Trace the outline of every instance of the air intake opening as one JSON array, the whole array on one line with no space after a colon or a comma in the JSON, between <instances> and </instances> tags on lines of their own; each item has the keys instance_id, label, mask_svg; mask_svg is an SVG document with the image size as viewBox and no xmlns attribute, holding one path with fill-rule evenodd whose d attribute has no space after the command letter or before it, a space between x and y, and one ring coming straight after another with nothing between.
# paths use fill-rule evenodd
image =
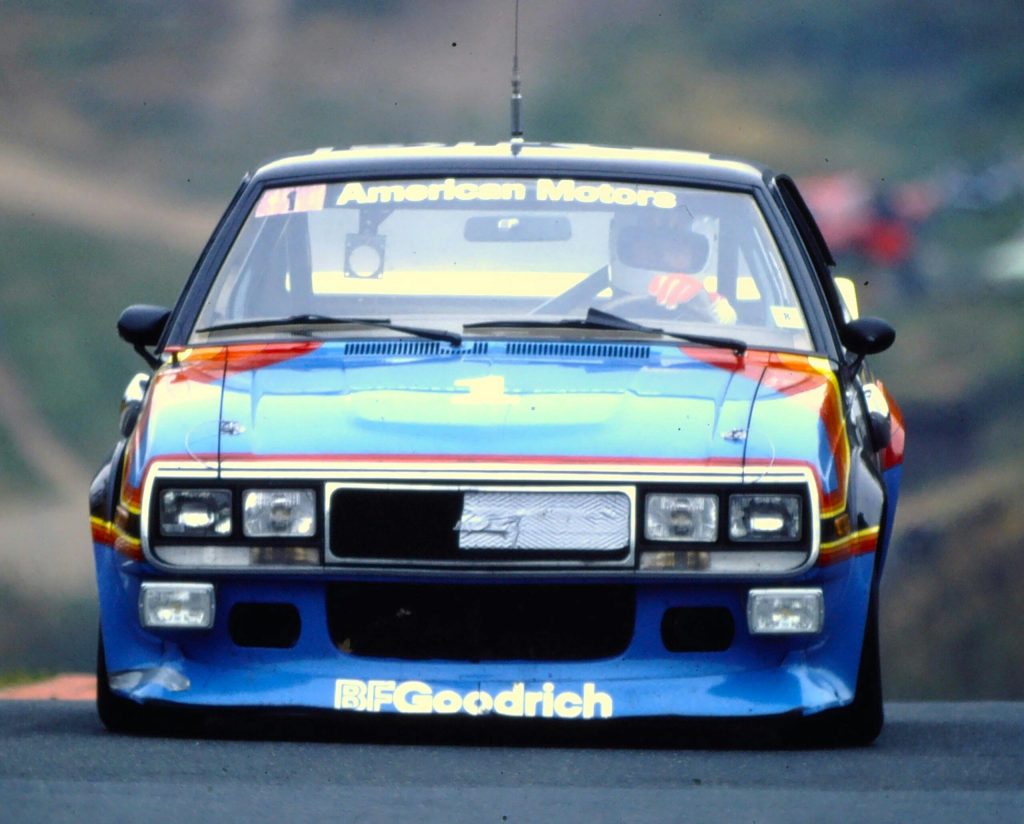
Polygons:
<instances>
[{"instance_id":1,"label":"air intake opening","mask_svg":"<svg viewBox=\"0 0 1024 824\"><path fill-rule=\"evenodd\" d=\"M293 604L279 603L239 603L232 608L229 618L229 632L234 644L245 647L286 648L292 647L297 643L301 630L301 621L298 609Z\"/></svg>"},{"instance_id":2,"label":"air intake opening","mask_svg":"<svg viewBox=\"0 0 1024 824\"><path fill-rule=\"evenodd\" d=\"M664 647L671 652L712 652L725 651L731 646L735 633L735 622L729 609L722 607L675 607L665 611L661 624L661 634Z\"/></svg>"},{"instance_id":3,"label":"air intake opening","mask_svg":"<svg viewBox=\"0 0 1024 824\"><path fill-rule=\"evenodd\" d=\"M329 586L327 610L331 638L341 651L358 656L397 658L409 660L589 660L615 656L625 651L633 635L636 595L632 585L483 585L343 583Z\"/></svg>"}]
</instances>

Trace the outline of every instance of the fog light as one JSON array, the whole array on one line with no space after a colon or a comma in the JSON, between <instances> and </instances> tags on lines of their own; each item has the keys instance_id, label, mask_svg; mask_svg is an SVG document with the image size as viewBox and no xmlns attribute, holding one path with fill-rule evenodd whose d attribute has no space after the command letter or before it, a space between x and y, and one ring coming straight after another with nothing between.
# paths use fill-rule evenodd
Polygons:
<instances>
[{"instance_id":1,"label":"fog light","mask_svg":"<svg viewBox=\"0 0 1024 824\"><path fill-rule=\"evenodd\" d=\"M819 633L823 627L824 613L823 593L821 589L763 589L750 591L748 596L747 613L749 631L753 634L786 634Z\"/></svg>"},{"instance_id":2,"label":"fog light","mask_svg":"<svg viewBox=\"0 0 1024 824\"><path fill-rule=\"evenodd\" d=\"M140 589L139 604L140 623L148 628L181 629L207 629L212 627L214 618L214 589L211 583L199 583L143 582Z\"/></svg>"}]
</instances>

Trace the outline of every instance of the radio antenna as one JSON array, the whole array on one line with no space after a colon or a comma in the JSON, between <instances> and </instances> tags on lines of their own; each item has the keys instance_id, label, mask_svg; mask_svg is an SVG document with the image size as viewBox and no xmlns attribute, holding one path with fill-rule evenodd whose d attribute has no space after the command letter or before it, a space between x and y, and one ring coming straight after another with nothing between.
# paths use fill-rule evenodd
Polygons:
<instances>
[{"instance_id":1,"label":"radio antenna","mask_svg":"<svg viewBox=\"0 0 1024 824\"><path fill-rule=\"evenodd\" d=\"M521 105L522 101L521 88L521 80L519 66L518 44L519 34L519 0L515 1L515 18L514 47L512 77L511 116L511 141L513 152L517 153L523 142L523 132L521 122Z\"/></svg>"}]
</instances>

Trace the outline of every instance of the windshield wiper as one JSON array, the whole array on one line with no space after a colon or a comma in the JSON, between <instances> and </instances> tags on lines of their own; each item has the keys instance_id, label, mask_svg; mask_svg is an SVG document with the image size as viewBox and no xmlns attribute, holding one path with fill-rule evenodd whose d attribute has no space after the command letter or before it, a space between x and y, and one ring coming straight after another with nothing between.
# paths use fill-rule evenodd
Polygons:
<instances>
[{"instance_id":1,"label":"windshield wiper","mask_svg":"<svg viewBox=\"0 0 1024 824\"><path fill-rule=\"evenodd\" d=\"M747 349L747 344L739 339L680 333L643 325L604 311L591 307L583 319L564 319L549 321L528 318L520 320L502 320L478 322L465 325L463 330L487 328L557 328L580 329L600 329L616 331L627 331L660 335L693 343L732 350L738 355L742 355Z\"/></svg>"},{"instance_id":2,"label":"windshield wiper","mask_svg":"<svg viewBox=\"0 0 1024 824\"><path fill-rule=\"evenodd\" d=\"M378 327L419 337L447 342L454 346L461 346L462 336L454 332L395 324L385 318L349 318L307 313L275 318L266 318L235 321L211 325L195 330L204 333L249 328L280 326L320 325Z\"/></svg>"}]
</instances>

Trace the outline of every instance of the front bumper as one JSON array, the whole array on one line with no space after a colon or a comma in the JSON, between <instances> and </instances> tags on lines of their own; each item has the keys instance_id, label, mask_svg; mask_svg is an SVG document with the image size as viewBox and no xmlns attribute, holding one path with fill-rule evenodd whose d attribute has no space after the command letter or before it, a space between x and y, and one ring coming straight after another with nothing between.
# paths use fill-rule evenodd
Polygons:
<instances>
[{"instance_id":1,"label":"front bumper","mask_svg":"<svg viewBox=\"0 0 1024 824\"><path fill-rule=\"evenodd\" d=\"M139 702L156 701L198 707L255 707L333 709L372 713L495 715L544 718L713 717L767 716L795 712L808 714L847 704L854 698L874 557L867 554L830 567L811 569L795 579L767 581L769 585L821 587L825 602L825 623L821 634L780 636L750 635L746 622L746 593L767 583L763 580L636 580L636 610L632 636L622 653L596 660L489 660L483 661L415 660L354 655L340 649L329 631L327 587L339 579L229 576L215 578L217 609L213 628L199 631L144 630L138 618L138 591L142 580L165 580L167 576L144 563L127 562L103 544L95 545L106 661L114 691ZM669 652L662 638L661 623L667 609L677 607L725 607L735 617L735 635L727 649L711 652ZM300 615L301 629L293 646L283 648L240 646L233 641L227 623L236 603L291 603ZM177 576L174 580L211 580L196 576Z\"/></svg>"}]
</instances>

